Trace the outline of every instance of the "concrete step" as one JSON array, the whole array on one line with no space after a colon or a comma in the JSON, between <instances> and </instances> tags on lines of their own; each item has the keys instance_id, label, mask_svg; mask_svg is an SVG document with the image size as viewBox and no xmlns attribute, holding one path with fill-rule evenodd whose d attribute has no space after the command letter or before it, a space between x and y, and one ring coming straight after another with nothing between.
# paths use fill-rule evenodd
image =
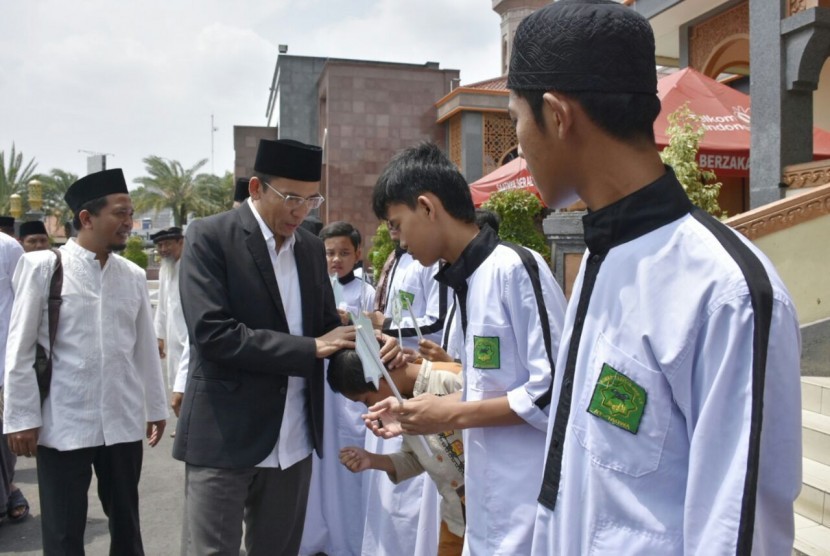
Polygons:
<instances>
[{"instance_id":1,"label":"concrete step","mask_svg":"<svg viewBox=\"0 0 830 556\"><path fill-rule=\"evenodd\" d=\"M803 555L810 556L830 556L830 528L823 526L818 523L800 515L795 514L795 537L793 553L799 556Z\"/></svg>"},{"instance_id":2,"label":"concrete step","mask_svg":"<svg viewBox=\"0 0 830 556\"><path fill-rule=\"evenodd\" d=\"M803 376L801 380L802 398L802 409L825 415L830 416L830 377Z\"/></svg>"},{"instance_id":3,"label":"concrete step","mask_svg":"<svg viewBox=\"0 0 830 556\"><path fill-rule=\"evenodd\" d=\"M803 451L802 455L806 458L826 465L830 465L830 416L810 411L802 411L802 429Z\"/></svg>"},{"instance_id":4,"label":"concrete step","mask_svg":"<svg viewBox=\"0 0 830 556\"><path fill-rule=\"evenodd\" d=\"M795 503L795 513L807 518L821 525L830 526L830 466L803 457L802 479L803 481L801 493Z\"/></svg>"}]
</instances>

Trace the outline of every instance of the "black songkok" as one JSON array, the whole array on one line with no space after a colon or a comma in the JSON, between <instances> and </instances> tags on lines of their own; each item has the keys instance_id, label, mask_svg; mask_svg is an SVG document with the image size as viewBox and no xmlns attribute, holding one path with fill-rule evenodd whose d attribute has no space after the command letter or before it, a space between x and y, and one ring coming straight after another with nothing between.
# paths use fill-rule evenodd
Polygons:
<instances>
[{"instance_id":1,"label":"black songkok","mask_svg":"<svg viewBox=\"0 0 830 556\"><path fill-rule=\"evenodd\" d=\"M90 201L112 194L125 194L129 193L122 169L110 169L90 174L80 179L71 185L64 196L65 201L76 215L80 212L82 205Z\"/></svg>"},{"instance_id":2,"label":"black songkok","mask_svg":"<svg viewBox=\"0 0 830 556\"><path fill-rule=\"evenodd\" d=\"M657 85L654 36L649 22L635 10L610 0L560 0L538 10L524 19L519 26L514 37L507 84L509 89L573 92L625 93L656 94Z\"/></svg>"},{"instance_id":3,"label":"black songkok","mask_svg":"<svg viewBox=\"0 0 830 556\"><path fill-rule=\"evenodd\" d=\"M280 177L301 181L312 182L320 181L322 166L322 148L287 139L273 140L262 139L259 143L254 169L258 172L271 176Z\"/></svg>"},{"instance_id":4,"label":"black songkok","mask_svg":"<svg viewBox=\"0 0 830 556\"><path fill-rule=\"evenodd\" d=\"M151 234L150 237L154 244L158 244L160 241L170 239L179 239L183 237L183 233L181 228L177 227L173 227L161 230L155 234Z\"/></svg>"},{"instance_id":5,"label":"black songkok","mask_svg":"<svg viewBox=\"0 0 830 556\"><path fill-rule=\"evenodd\" d=\"M15 223L15 218L11 216L0 216L0 227L13 227Z\"/></svg>"},{"instance_id":6,"label":"black songkok","mask_svg":"<svg viewBox=\"0 0 830 556\"><path fill-rule=\"evenodd\" d=\"M18 235L21 240L25 237L31 235L48 235L47 231L43 222L35 220L37 221L29 221L21 223Z\"/></svg>"},{"instance_id":7,"label":"black songkok","mask_svg":"<svg viewBox=\"0 0 830 556\"><path fill-rule=\"evenodd\" d=\"M249 184L250 178L237 178L236 180L233 200L240 203L246 200L249 196Z\"/></svg>"}]
</instances>

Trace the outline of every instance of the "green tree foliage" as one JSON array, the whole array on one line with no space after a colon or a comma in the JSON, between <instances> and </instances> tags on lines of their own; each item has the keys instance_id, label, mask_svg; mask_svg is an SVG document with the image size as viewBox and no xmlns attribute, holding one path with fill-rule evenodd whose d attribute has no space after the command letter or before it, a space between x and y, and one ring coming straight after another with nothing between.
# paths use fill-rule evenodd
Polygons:
<instances>
[{"instance_id":1,"label":"green tree foliage","mask_svg":"<svg viewBox=\"0 0 830 556\"><path fill-rule=\"evenodd\" d=\"M372 250L369 257L373 270L374 281L377 283L384 264L389 255L395 249L395 244L392 240L385 222L382 222L378 227L375 234L372 239Z\"/></svg>"},{"instance_id":2,"label":"green tree foliage","mask_svg":"<svg viewBox=\"0 0 830 556\"><path fill-rule=\"evenodd\" d=\"M143 248L143 240L138 236L130 236L127 241L126 248L123 252L123 256L144 269L146 269L148 264L148 256Z\"/></svg>"},{"instance_id":3,"label":"green tree foliage","mask_svg":"<svg viewBox=\"0 0 830 556\"><path fill-rule=\"evenodd\" d=\"M17 151L13 142L9 155L7 160L5 151L0 151L0 214L8 214L10 207L10 197L16 193L26 198L26 184L35 177L35 171L37 164L32 157L24 166L23 159L23 154Z\"/></svg>"},{"instance_id":4,"label":"green tree foliage","mask_svg":"<svg viewBox=\"0 0 830 556\"><path fill-rule=\"evenodd\" d=\"M699 116L692 112L686 103L668 116L669 125L665 131L669 139L669 145L662 150L661 157L664 163L672 167L677 177L692 202L699 207L717 217L727 216L718 205L718 197L722 184L716 181L716 176L713 172L700 169L696 161L700 141L705 133Z\"/></svg>"},{"instance_id":5,"label":"green tree foliage","mask_svg":"<svg viewBox=\"0 0 830 556\"><path fill-rule=\"evenodd\" d=\"M50 174L38 176L43 185L43 210L45 214L54 216L60 225L71 221L73 217L73 213L64 200L64 196L69 187L78 179L78 175L59 169L52 169Z\"/></svg>"},{"instance_id":6,"label":"green tree foliage","mask_svg":"<svg viewBox=\"0 0 830 556\"><path fill-rule=\"evenodd\" d=\"M543 234L538 227L536 221L538 216L542 213L543 205L535 195L523 189L515 189L493 193L488 200L481 206L497 213L501 219L499 235L502 240L517 244L531 249L542 255L546 261L550 262L550 249Z\"/></svg>"},{"instance_id":7,"label":"green tree foliage","mask_svg":"<svg viewBox=\"0 0 830 556\"><path fill-rule=\"evenodd\" d=\"M177 161L169 160L153 155L143 159L148 176L142 176L133 180L142 186L131 192L134 207L139 212L153 210L172 209L175 226L182 227L187 223L188 215L193 212L200 211L204 202L200 194L200 187L209 177L205 174L197 174L198 170L207 163L207 159L202 159L190 168L186 169Z\"/></svg>"},{"instance_id":8,"label":"green tree foliage","mask_svg":"<svg viewBox=\"0 0 830 556\"><path fill-rule=\"evenodd\" d=\"M233 204L234 186L234 177L231 172L227 172L221 177L214 175L202 175L197 180L196 190L199 201L192 209L192 215L195 217L204 217L231 209Z\"/></svg>"}]
</instances>

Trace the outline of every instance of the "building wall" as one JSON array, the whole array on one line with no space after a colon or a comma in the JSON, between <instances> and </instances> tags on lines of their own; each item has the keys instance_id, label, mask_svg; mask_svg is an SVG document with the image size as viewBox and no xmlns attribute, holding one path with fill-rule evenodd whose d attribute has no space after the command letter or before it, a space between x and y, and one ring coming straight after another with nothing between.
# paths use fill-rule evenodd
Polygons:
<instances>
[{"instance_id":1,"label":"building wall","mask_svg":"<svg viewBox=\"0 0 830 556\"><path fill-rule=\"evenodd\" d=\"M277 71L279 75L276 85L278 89L278 116L279 138L292 139L306 143L319 145L318 124L318 111L316 102L318 81L328 59L324 58L284 55L279 55L277 63Z\"/></svg>"},{"instance_id":2,"label":"building wall","mask_svg":"<svg viewBox=\"0 0 830 556\"><path fill-rule=\"evenodd\" d=\"M818 254L815 248L818 238L830 238L830 215L825 215L756 239L754 243L770 258L791 294L797 310L800 323L803 325L830 318L830 282L827 278L830 273L830 258Z\"/></svg>"},{"instance_id":3,"label":"building wall","mask_svg":"<svg viewBox=\"0 0 830 556\"><path fill-rule=\"evenodd\" d=\"M820 76L818 89L813 94L814 120L814 125L830 132L830 61L825 60Z\"/></svg>"},{"instance_id":4,"label":"building wall","mask_svg":"<svg viewBox=\"0 0 830 556\"><path fill-rule=\"evenodd\" d=\"M364 259L368 258L371 239L379 223L371 208L371 192L380 173L396 152L424 140L431 140L446 149L448 145L443 126L436 124L437 115L435 101L450 92L451 80L459 76L458 70L442 70L434 63L419 65L339 61L330 61L321 75L317 93L320 137L325 133L323 191L327 200L321 208L321 219L326 223L344 219L356 226L364 237Z\"/></svg>"}]
</instances>

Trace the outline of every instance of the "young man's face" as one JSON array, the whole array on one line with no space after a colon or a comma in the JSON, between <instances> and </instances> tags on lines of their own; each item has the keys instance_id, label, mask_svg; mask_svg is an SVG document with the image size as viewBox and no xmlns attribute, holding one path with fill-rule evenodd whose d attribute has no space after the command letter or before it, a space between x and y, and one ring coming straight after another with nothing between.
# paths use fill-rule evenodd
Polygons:
<instances>
[{"instance_id":1,"label":"young man's face","mask_svg":"<svg viewBox=\"0 0 830 556\"><path fill-rule=\"evenodd\" d=\"M429 266L433 264L439 259L438 240L435 233L431 231L432 225L423 206L418 204L414 210L410 209L406 204L397 203L387 206L387 220L389 228L399 230L400 242L415 259L424 266Z\"/></svg>"},{"instance_id":2,"label":"young man's face","mask_svg":"<svg viewBox=\"0 0 830 556\"><path fill-rule=\"evenodd\" d=\"M178 261L181 256L183 245L183 238L173 238L169 239L163 239L156 244L156 248L161 258L167 260Z\"/></svg>"},{"instance_id":3,"label":"young man's face","mask_svg":"<svg viewBox=\"0 0 830 556\"><path fill-rule=\"evenodd\" d=\"M378 391L374 392L366 392L358 394L354 394L346 395L346 397L352 401L362 403L368 407L369 407L393 395L393 392L383 377L379 381Z\"/></svg>"},{"instance_id":4,"label":"young man's face","mask_svg":"<svg viewBox=\"0 0 830 556\"><path fill-rule=\"evenodd\" d=\"M91 230L98 242L107 246L108 251L119 251L125 248L133 226L133 207L129 194L120 193L106 196L107 204L100 210L98 215L90 215Z\"/></svg>"},{"instance_id":5,"label":"young man's face","mask_svg":"<svg viewBox=\"0 0 830 556\"><path fill-rule=\"evenodd\" d=\"M555 140L555 130L540 127L528 102L511 90L509 98L508 111L515 127L520 149L520 154L524 158L543 199L546 205L550 207L560 207L570 205L572 193L566 186L561 183L561 172L556 171L561 163L559 151L560 142Z\"/></svg>"},{"instance_id":6,"label":"young man's face","mask_svg":"<svg viewBox=\"0 0 830 556\"><path fill-rule=\"evenodd\" d=\"M311 197L319 195L320 183L295 180L279 177L270 179L268 183L263 182L255 177L251 180L260 183L254 199L257 210L266 224L276 236L287 239L295 232L310 211L309 204L304 202L296 207L294 201L286 202L285 197L299 197L307 199Z\"/></svg>"},{"instance_id":7,"label":"young man's face","mask_svg":"<svg viewBox=\"0 0 830 556\"><path fill-rule=\"evenodd\" d=\"M49 236L45 234L29 234L22 239L21 242L24 252L30 252L49 249L50 245Z\"/></svg>"},{"instance_id":8,"label":"young man's face","mask_svg":"<svg viewBox=\"0 0 830 556\"><path fill-rule=\"evenodd\" d=\"M342 278L352 271L360 257L360 250L355 248L350 238L345 236L337 236L328 238L324 240L325 250L329 274L337 273L338 278Z\"/></svg>"}]
</instances>

